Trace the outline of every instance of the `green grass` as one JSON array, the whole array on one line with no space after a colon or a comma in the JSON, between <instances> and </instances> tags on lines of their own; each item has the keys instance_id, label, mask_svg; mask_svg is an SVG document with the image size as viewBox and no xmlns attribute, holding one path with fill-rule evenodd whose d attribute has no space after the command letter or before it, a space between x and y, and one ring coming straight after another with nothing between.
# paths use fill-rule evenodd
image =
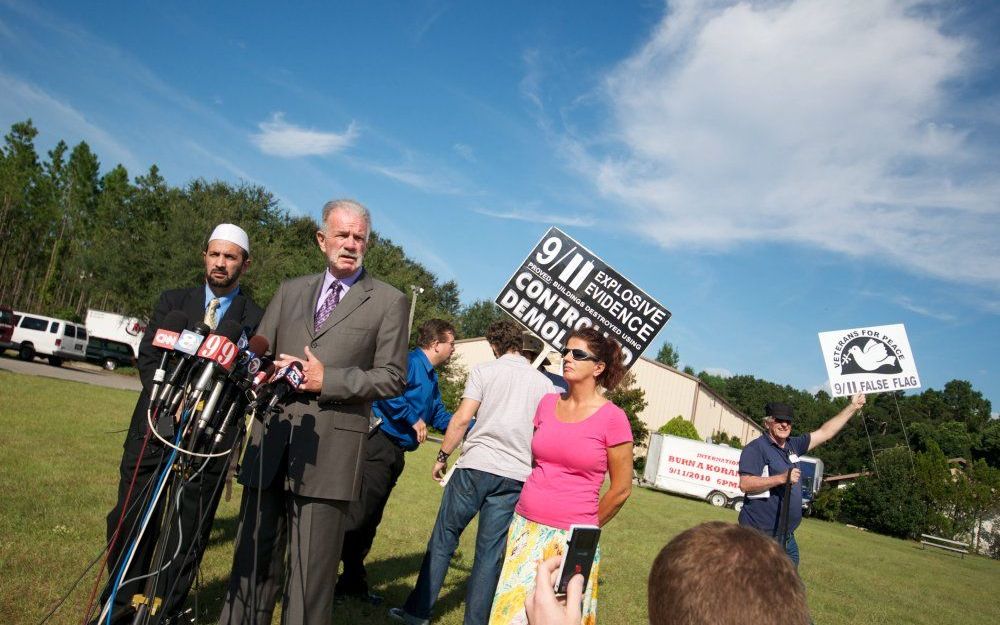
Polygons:
<instances>
[{"instance_id":1,"label":"green grass","mask_svg":"<svg viewBox=\"0 0 1000 625\"><path fill-rule=\"evenodd\" d=\"M104 516L113 503L121 444L137 394L0 371L0 613L3 624L35 625L102 548L104 540ZM1000 562L974 557L959 558L941 551L923 551L916 543L889 538L807 518L796 534L802 551L801 572L806 583L814 621L821 624L946 623L1000 623L1000 603L995 600L1000 584ZM735 521L734 512L639 488L602 536L600 623L611 624L645 623L645 581L651 562L663 544L683 529L707 520ZM391 499L368 566L375 591L386 596L388 605L400 605L413 585L442 491L429 477L436 447L431 444L407 456L407 467ZM239 492L221 506L204 565L200 601L204 623L214 623L230 567ZM472 560L475 525L466 531L437 607L440 624L461 623L465 580ZM349 603L337 609L334 623L386 623L385 610ZM95 571L87 575L52 623L78 623ZM718 589L717 601L727 600L727 589Z\"/></svg>"}]
</instances>

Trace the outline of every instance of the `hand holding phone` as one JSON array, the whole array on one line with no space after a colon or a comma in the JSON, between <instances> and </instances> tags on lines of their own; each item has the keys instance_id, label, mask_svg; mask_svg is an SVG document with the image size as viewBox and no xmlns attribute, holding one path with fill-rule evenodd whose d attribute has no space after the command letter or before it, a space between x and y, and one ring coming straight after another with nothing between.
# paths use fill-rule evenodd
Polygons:
<instances>
[{"instance_id":1,"label":"hand holding phone","mask_svg":"<svg viewBox=\"0 0 1000 625\"><path fill-rule=\"evenodd\" d=\"M582 577L578 579L574 577L568 585L565 598L559 599L553 591L554 581L563 556L556 555L544 561L540 561L537 568L534 591L525 600L525 612L529 625L580 625L582 618L582 595L584 588Z\"/></svg>"},{"instance_id":2,"label":"hand holding phone","mask_svg":"<svg viewBox=\"0 0 1000 625\"><path fill-rule=\"evenodd\" d=\"M586 587L595 556L601 531L599 527L587 525L572 525L568 542L554 587L554 592L558 595L565 595L569 580L577 573L583 576L583 586Z\"/></svg>"}]
</instances>

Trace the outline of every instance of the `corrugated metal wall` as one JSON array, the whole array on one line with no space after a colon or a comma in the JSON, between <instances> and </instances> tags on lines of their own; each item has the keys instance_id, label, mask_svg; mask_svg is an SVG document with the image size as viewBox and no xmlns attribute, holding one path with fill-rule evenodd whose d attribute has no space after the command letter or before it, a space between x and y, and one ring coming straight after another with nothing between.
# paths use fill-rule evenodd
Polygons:
<instances>
[{"instance_id":1,"label":"corrugated metal wall","mask_svg":"<svg viewBox=\"0 0 1000 625\"><path fill-rule=\"evenodd\" d=\"M645 358L641 358L630 370L635 374L637 384L644 390L648 407L639 415L650 431L654 432L671 419L679 415L692 422L703 439L718 431L737 437L745 444L760 435L761 431L752 421L723 400L696 378ZM493 358L493 354L484 338L457 340L454 360L467 370L476 364ZM550 371L558 373L560 369L559 364L548 367Z\"/></svg>"}]
</instances>

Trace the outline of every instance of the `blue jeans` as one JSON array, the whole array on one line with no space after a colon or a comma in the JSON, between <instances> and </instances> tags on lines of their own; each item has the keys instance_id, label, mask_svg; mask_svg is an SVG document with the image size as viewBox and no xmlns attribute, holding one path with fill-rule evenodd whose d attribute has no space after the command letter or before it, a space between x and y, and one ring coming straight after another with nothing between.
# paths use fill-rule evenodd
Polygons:
<instances>
[{"instance_id":1,"label":"blue jeans","mask_svg":"<svg viewBox=\"0 0 1000 625\"><path fill-rule=\"evenodd\" d=\"M789 533L786 540L784 547L785 552L792 561L797 570L800 560L799 553L799 549L793 533ZM775 537L776 539L780 541L780 537Z\"/></svg>"},{"instance_id":2,"label":"blue jeans","mask_svg":"<svg viewBox=\"0 0 1000 625\"><path fill-rule=\"evenodd\" d=\"M515 506L523 486L523 482L472 469L457 469L447 484L415 588L406 600L403 609L412 616L429 619L447 573L450 561L456 549L462 532L478 513L479 519L473 567L467 582L464 625L485 625L488 620L503 561L507 534Z\"/></svg>"}]
</instances>

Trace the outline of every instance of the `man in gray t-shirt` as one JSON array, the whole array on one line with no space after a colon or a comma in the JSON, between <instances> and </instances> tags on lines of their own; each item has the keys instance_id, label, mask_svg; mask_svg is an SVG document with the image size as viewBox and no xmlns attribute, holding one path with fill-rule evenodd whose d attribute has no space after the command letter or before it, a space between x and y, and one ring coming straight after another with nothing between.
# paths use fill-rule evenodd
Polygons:
<instances>
[{"instance_id":1,"label":"man in gray t-shirt","mask_svg":"<svg viewBox=\"0 0 1000 625\"><path fill-rule=\"evenodd\" d=\"M462 446L462 455L445 489L416 585L402 608L392 608L388 613L396 620L413 625L428 624L461 533L478 513L479 518L474 561L467 585L464 624L479 625L487 622L502 566L507 531L522 487L531 470L531 442L535 410L542 396L559 391L520 354L522 342L521 331L512 321L498 321L489 327L486 337L498 360L475 366L470 373L460 406L453 416L446 433L433 472L434 479L443 480L448 457L459 445L474 415L477 421Z\"/></svg>"}]
</instances>

